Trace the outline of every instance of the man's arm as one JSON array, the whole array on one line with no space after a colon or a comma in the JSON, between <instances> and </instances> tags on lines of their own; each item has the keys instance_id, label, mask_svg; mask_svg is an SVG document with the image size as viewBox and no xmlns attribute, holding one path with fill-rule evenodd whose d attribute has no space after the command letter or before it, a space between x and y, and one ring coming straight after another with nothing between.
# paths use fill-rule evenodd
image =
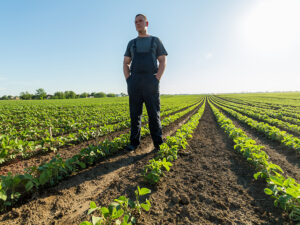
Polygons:
<instances>
[{"instance_id":1,"label":"man's arm","mask_svg":"<svg viewBox=\"0 0 300 225\"><path fill-rule=\"evenodd\" d=\"M125 56L124 55L123 68L123 72L126 80L130 75L130 71L131 57Z\"/></svg>"},{"instance_id":2,"label":"man's arm","mask_svg":"<svg viewBox=\"0 0 300 225\"><path fill-rule=\"evenodd\" d=\"M158 69L158 73L157 71L156 77L159 81L160 80L164 72L166 65L167 60L166 55L162 55L158 57L159 64Z\"/></svg>"}]
</instances>

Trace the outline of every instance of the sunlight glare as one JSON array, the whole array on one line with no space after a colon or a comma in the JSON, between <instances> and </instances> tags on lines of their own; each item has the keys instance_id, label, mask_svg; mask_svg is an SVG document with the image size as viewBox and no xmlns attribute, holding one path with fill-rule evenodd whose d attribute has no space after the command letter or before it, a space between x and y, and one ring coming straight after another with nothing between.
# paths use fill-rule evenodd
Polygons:
<instances>
[{"instance_id":1,"label":"sunlight glare","mask_svg":"<svg viewBox=\"0 0 300 225\"><path fill-rule=\"evenodd\" d=\"M242 34L246 45L252 50L266 52L278 52L290 49L299 42L300 34L300 0L260 0L247 14L242 22Z\"/></svg>"}]
</instances>

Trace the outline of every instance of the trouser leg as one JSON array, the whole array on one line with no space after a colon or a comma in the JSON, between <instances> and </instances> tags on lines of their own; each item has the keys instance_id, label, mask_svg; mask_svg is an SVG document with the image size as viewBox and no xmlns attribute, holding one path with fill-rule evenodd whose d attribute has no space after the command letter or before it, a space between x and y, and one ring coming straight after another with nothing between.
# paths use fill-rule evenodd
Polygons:
<instances>
[{"instance_id":1,"label":"trouser leg","mask_svg":"<svg viewBox=\"0 0 300 225\"><path fill-rule=\"evenodd\" d=\"M128 91L129 93L129 103L130 109L131 127L131 131L130 140L131 144L136 146L140 144L140 139L141 133L140 135L141 127L141 123L143 104L143 100L142 95L138 90L134 90L134 88L131 89L133 90Z\"/></svg>"},{"instance_id":2,"label":"trouser leg","mask_svg":"<svg viewBox=\"0 0 300 225\"><path fill-rule=\"evenodd\" d=\"M155 146L159 145L163 143L162 136L162 128L160 118L160 100L158 86L158 81L154 81L154 84L153 82L149 83L152 84L146 88L145 87L144 95L144 99L149 119L149 126L150 132L153 142Z\"/></svg>"}]
</instances>

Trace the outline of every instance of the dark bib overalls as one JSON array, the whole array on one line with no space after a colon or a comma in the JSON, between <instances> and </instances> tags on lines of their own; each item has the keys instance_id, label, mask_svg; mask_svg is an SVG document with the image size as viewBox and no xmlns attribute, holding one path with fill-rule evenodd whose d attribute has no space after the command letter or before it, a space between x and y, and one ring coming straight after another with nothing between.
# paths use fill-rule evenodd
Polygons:
<instances>
[{"instance_id":1,"label":"dark bib overalls","mask_svg":"<svg viewBox=\"0 0 300 225\"><path fill-rule=\"evenodd\" d=\"M140 144L140 137L141 123L143 104L145 102L146 107L149 119L149 126L150 132L154 145L157 146L163 143L162 136L162 131L160 119L160 107L159 86L159 82L154 74L157 73L157 69L154 64L152 56L152 51L154 39L155 38L151 37L151 43L150 48L148 52L137 52L136 47L136 39L134 39L133 50L134 48L134 54L130 69L131 70L131 74L127 80L130 110L131 124L131 134L130 138L131 144L136 146Z\"/></svg>"}]
</instances>

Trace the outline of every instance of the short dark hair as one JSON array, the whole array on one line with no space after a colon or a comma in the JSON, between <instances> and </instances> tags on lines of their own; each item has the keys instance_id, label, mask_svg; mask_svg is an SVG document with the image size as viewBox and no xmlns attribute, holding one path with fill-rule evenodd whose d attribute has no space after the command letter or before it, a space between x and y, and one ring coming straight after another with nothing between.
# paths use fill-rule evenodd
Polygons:
<instances>
[{"instance_id":1,"label":"short dark hair","mask_svg":"<svg viewBox=\"0 0 300 225\"><path fill-rule=\"evenodd\" d=\"M144 21L148 21L146 16L142 14L137 14L135 17L135 18L139 16L141 16L146 20Z\"/></svg>"}]
</instances>

